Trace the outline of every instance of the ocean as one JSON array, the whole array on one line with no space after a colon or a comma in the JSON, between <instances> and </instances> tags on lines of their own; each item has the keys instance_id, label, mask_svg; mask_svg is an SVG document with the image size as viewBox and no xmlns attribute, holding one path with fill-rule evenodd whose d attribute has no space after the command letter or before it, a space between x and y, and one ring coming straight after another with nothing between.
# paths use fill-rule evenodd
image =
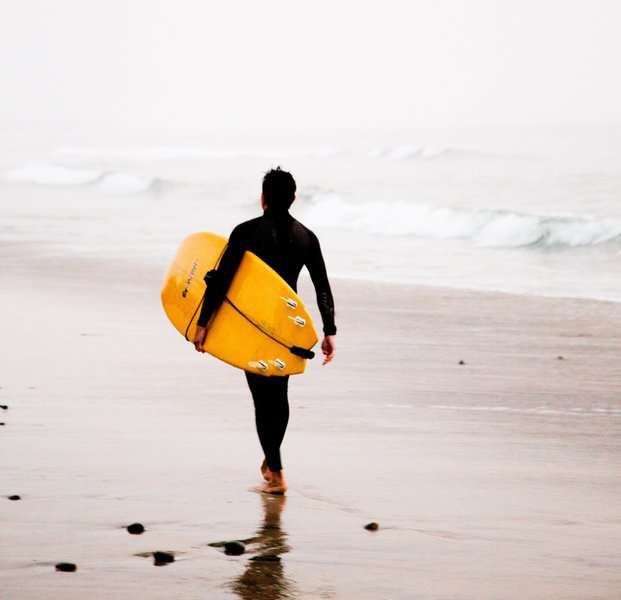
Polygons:
<instances>
[{"instance_id":1,"label":"ocean","mask_svg":"<svg viewBox=\"0 0 621 600\"><path fill-rule=\"evenodd\" d=\"M51 256L78 254L103 260L148 262L165 268L183 236L203 229L227 235L236 223L258 215L261 174L278 165L292 172L299 186L292 213L319 235L330 274L336 277L548 296L581 297L621 301L618 264L621 259L621 127L573 127L490 128L453 131L376 132L337 132L294 135L208 133L181 140L163 135L119 142L112 134L95 142L84 136L58 136L45 142L5 141L0 158L0 246L36 242Z\"/></svg>"}]
</instances>

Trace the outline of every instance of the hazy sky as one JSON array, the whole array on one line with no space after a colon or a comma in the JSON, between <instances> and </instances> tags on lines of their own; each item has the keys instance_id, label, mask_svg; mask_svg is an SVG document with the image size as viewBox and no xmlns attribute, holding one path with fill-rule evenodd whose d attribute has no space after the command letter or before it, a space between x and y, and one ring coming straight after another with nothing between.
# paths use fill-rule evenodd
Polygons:
<instances>
[{"instance_id":1,"label":"hazy sky","mask_svg":"<svg viewBox=\"0 0 621 600\"><path fill-rule=\"evenodd\" d=\"M97 123L115 128L142 127L172 132L235 127L267 128L402 127L491 123L530 123L574 121L621 121L621 80L619 76L621 4L618 0L419 0L313 1L97 0L6 0L0 25L0 59L2 78L0 122L29 122Z\"/></svg>"}]
</instances>

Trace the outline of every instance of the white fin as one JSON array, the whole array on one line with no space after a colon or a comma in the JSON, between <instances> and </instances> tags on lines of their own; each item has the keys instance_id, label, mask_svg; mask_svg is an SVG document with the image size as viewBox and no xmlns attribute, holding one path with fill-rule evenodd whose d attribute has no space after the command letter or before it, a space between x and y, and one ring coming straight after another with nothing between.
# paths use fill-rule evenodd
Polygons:
<instances>
[{"instance_id":1,"label":"white fin","mask_svg":"<svg viewBox=\"0 0 621 600\"><path fill-rule=\"evenodd\" d=\"M304 327L306 324L306 320L298 315L294 316L296 317L289 316L288 318L292 320L296 325L300 327Z\"/></svg>"},{"instance_id":2,"label":"white fin","mask_svg":"<svg viewBox=\"0 0 621 600\"><path fill-rule=\"evenodd\" d=\"M251 367L259 370L264 371L268 369L268 364L263 360L259 360L257 361L249 361L248 364Z\"/></svg>"},{"instance_id":3,"label":"white fin","mask_svg":"<svg viewBox=\"0 0 621 600\"><path fill-rule=\"evenodd\" d=\"M272 365L281 370L285 368L286 367L286 363L277 357L276 359L267 361Z\"/></svg>"},{"instance_id":4,"label":"white fin","mask_svg":"<svg viewBox=\"0 0 621 600\"><path fill-rule=\"evenodd\" d=\"M293 309L297 308L298 304L297 301L287 297L280 296L280 297L286 304L288 308Z\"/></svg>"}]
</instances>

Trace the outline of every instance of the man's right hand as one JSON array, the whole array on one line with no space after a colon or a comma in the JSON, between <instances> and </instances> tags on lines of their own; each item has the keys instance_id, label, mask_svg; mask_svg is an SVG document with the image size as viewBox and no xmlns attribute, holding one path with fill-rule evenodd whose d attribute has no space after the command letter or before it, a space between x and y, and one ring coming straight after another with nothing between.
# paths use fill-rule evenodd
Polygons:
<instances>
[{"instance_id":1,"label":"man's right hand","mask_svg":"<svg viewBox=\"0 0 621 600\"><path fill-rule=\"evenodd\" d=\"M322 364L325 365L330 362L333 358L336 350L335 345L335 336L331 335L325 336L321 346L322 351L324 355L324 359Z\"/></svg>"},{"instance_id":2,"label":"man's right hand","mask_svg":"<svg viewBox=\"0 0 621 600\"><path fill-rule=\"evenodd\" d=\"M198 326L194 338L194 344L195 348L198 352L205 353L204 346L203 348L206 339L207 333L207 328Z\"/></svg>"}]
</instances>

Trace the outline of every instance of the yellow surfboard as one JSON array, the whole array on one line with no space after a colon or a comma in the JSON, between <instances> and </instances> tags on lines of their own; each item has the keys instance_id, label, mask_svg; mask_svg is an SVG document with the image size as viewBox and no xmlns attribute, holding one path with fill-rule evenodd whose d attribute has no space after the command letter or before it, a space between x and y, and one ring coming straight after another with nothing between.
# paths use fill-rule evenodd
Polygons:
<instances>
[{"instance_id":1,"label":"yellow surfboard","mask_svg":"<svg viewBox=\"0 0 621 600\"><path fill-rule=\"evenodd\" d=\"M318 340L311 318L301 300L294 291L273 269L248 250L244 255L223 303L209 321L205 351L237 368L267 376L297 374L304 372L307 358L313 357L311 350ZM164 279L161 296L164 309L171 323L189 341L193 341L206 287L204 275L216 267L226 247L227 239L207 232L192 234L183 241Z\"/></svg>"}]
</instances>

